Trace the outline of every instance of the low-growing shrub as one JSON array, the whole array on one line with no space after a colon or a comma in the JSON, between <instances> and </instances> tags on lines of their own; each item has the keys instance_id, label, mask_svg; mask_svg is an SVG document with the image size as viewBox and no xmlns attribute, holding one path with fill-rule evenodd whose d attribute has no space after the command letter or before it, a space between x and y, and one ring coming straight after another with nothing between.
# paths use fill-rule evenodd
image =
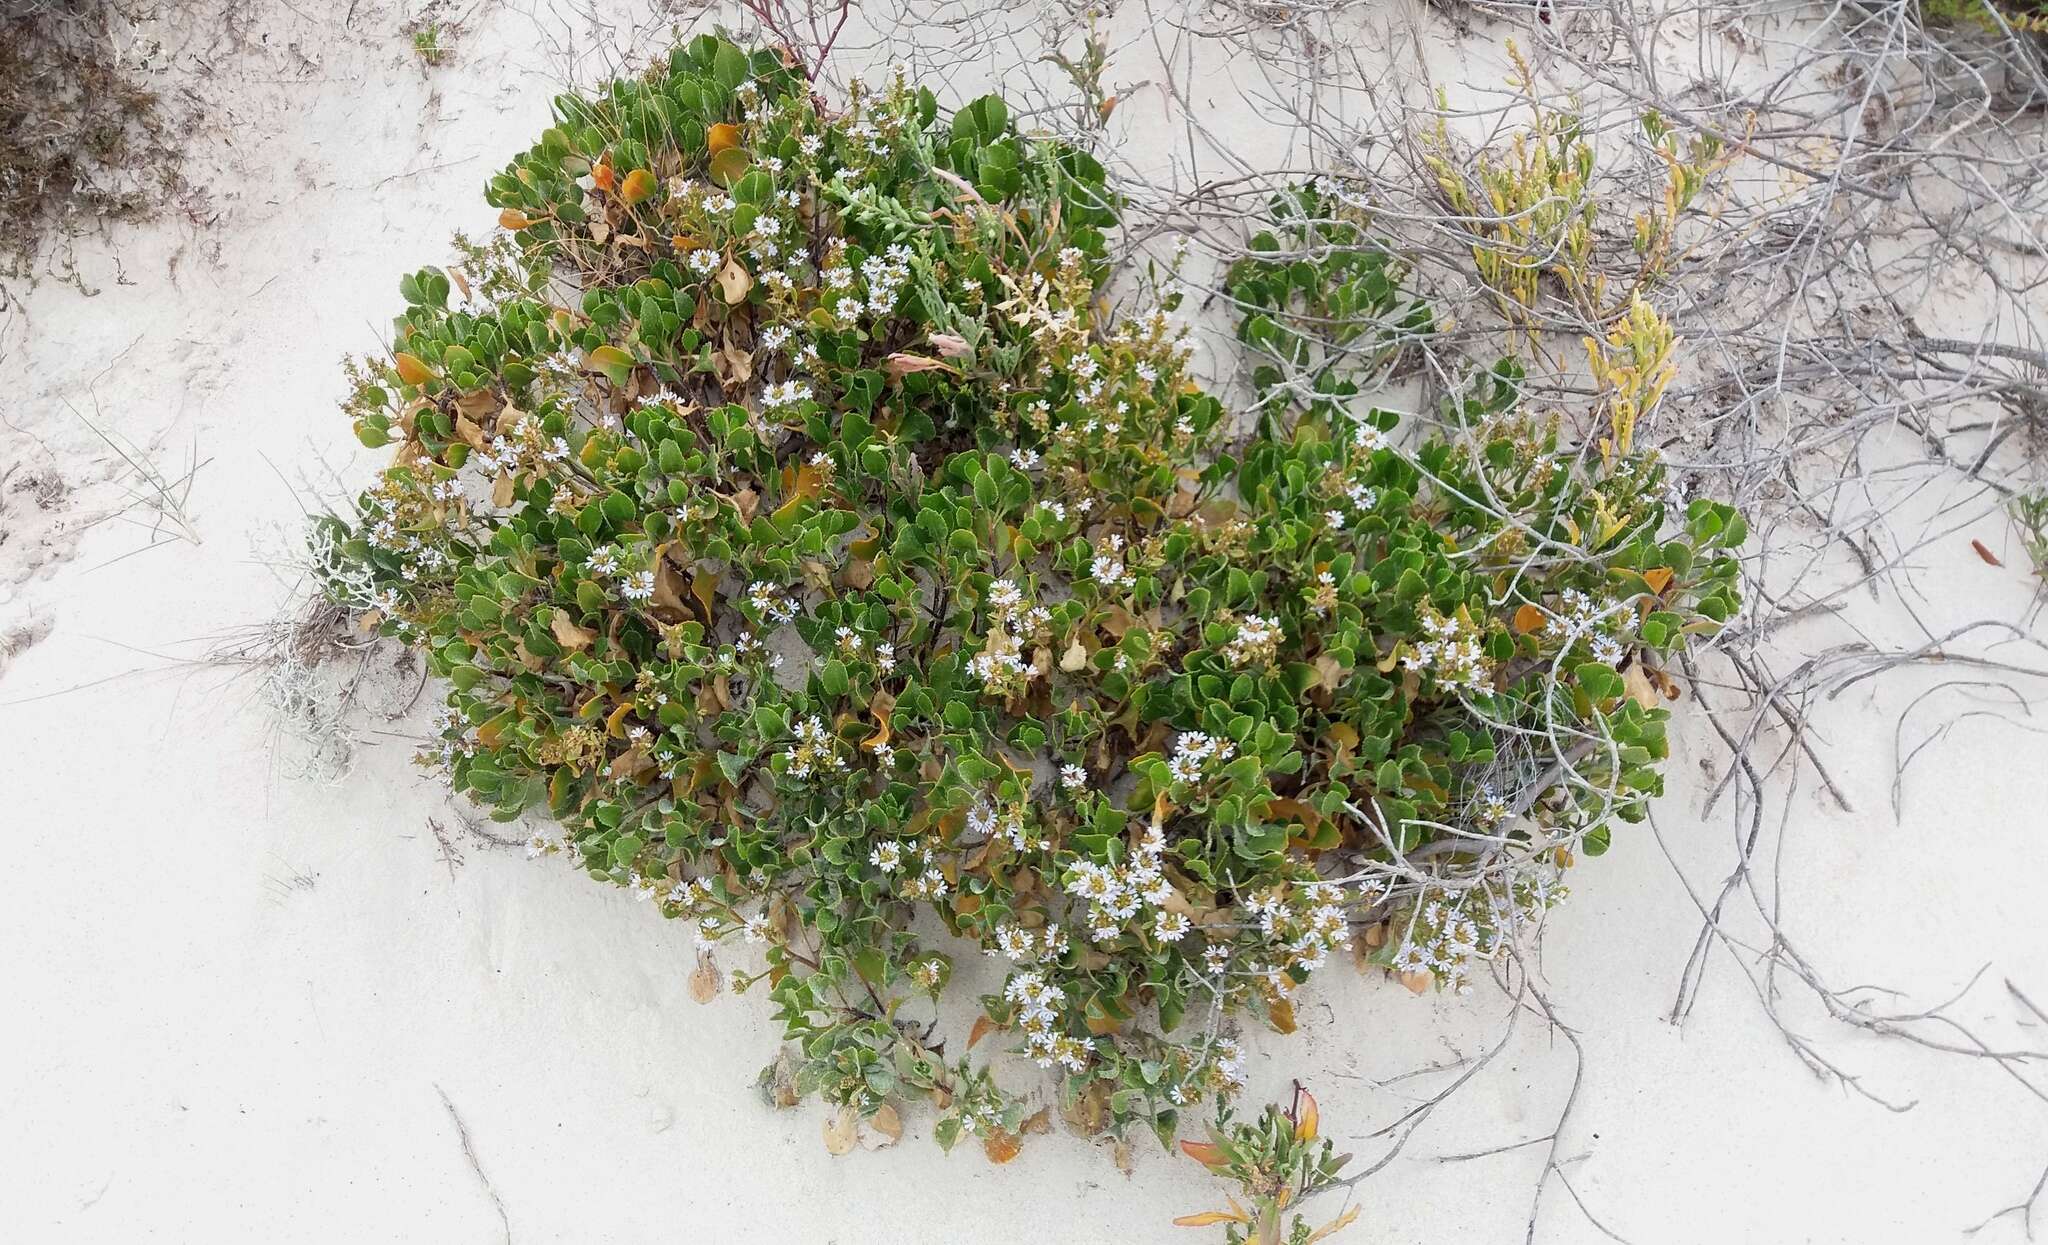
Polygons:
<instances>
[{"instance_id":1,"label":"low-growing shrub","mask_svg":"<svg viewBox=\"0 0 2048 1245\"><path fill-rule=\"evenodd\" d=\"M1740 518L1705 501L1675 513L1658 463L1610 437L1605 451L1562 441L1556 422L1522 409L1512 362L1476 378L1439 423L1357 408L1356 373L1430 325L1356 211L1308 186L1280 197L1274 227L1228 275L1246 346L1265 354L1256 422L1236 418L1195 380L1189 336L1170 306L1116 320L1100 297L1118 201L1096 160L1053 139L1020 133L993 96L943 117L932 95L901 80L829 109L778 56L702 37L642 77L555 100L556 124L488 184L505 233L465 248L462 268L408 275L390 356L354 364L350 415L366 444L395 446L392 464L329 535L335 589L427 659L448 688L442 736L428 759L502 819L546 811L532 844L719 940L757 944L766 968L735 981L765 988L796 1054L786 1088L866 1114L925 1098L942 1145L971 1132L1001 1161L1027 1120L1023 1087L998 1084L990 1052L1004 1047L1058 1072L1062 1113L1080 1127L1176 1134L1182 1112L1243 1085L1240 1017L1291 1030L1294 992L1335 955L1455 988L1561 893L1560 874L1659 790L1669 652L1733 613ZM1256 1170L1329 1160L1272 1118L1221 1133ZM931 1014L964 951L993 956L1005 974L967 1018ZM1312 349L1303 325L1372 321Z\"/></svg>"},{"instance_id":2,"label":"low-growing shrub","mask_svg":"<svg viewBox=\"0 0 2048 1245\"><path fill-rule=\"evenodd\" d=\"M2048 0L1921 0L1922 17L1929 26L1996 31L2003 27L2017 33L2048 37Z\"/></svg>"},{"instance_id":3,"label":"low-growing shrub","mask_svg":"<svg viewBox=\"0 0 2048 1245\"><path fill-rule=\"evenodd\" d=\"M88 229L103 221L140 219L155 210L183 185L176 123L119 36L126 17L117 0L0 0L0 277L32 277L44 259L48 240ZM78 279L61 260L55 267L70 280Z\"/></svg>"}]
</instances>

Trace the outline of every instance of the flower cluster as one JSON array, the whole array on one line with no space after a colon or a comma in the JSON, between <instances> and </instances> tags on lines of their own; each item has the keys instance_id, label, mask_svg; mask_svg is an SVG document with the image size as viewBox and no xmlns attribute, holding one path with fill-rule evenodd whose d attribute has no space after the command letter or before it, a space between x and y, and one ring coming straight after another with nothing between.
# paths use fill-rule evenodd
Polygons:
<instances>
[{"instance_id":1,"label":"flower cluster","mask_svg":"<svg viewBox=\"0 0 2048 1245\"><path fill-rule=\"evenodd\" d=\"M1004 987L1004 998L1017 1006L1017 1022L1024 1036L1027 1055L1041 1067L1051 1067L1056 1063L1073 1072L1085 1071L1090 1042L1063 1031L1065 995L1061 988L1047 981L1043 974L1035 971L1022 971L1012 975Z\"/></svg>"},{"instance_id":2,"label":"flower cluster","mask_svg":"<svg viewBox=\"0 0 2048 1245\"><path fill-rule=\"evenodd\" d=\"M1403 659L1409 668L1431 675L1442 687L1452 691L1481 695L1491 690L1492 669L1478 633L1467 617L1429 613L1421 619L1422 636L1413 643Z\"/></svg>"},{"instance_id":3,"label":"flower cluster","mask_svg":"<svg viewBox=\"0 0 2048 1245\"><path fill-rule=\"evenodd\" d=\"M1163 870L1164 834L1155 824L1140 840L1135 851L1121 864L1105 865L1086 860L1076 861L1061 881L1066 891L1089 905L1085 919L1090 938L1101 944L1122 937L1128 924L1151 917L1143 932L1164 943L1178 942L1191 928L1187 916L1168 907L1180 897Z\"/></svg>"}]
</instances>

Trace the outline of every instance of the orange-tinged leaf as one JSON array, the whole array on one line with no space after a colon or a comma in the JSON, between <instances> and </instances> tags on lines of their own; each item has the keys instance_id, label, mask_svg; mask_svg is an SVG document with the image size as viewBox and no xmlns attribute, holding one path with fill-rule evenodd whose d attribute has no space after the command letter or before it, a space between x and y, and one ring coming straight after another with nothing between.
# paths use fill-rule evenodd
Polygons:
<instances>
[{"instance_id":1,"label":"orange-tinged leaf","mask_svg":"<svg viewBox=\"0 0 2048 1245\"><path fill-rule=\"evenodd\" d=\"M592 168L591 173L594 187L599 190L609 192L615 188L615 175L607 157L605 161Z\"/></svg>"},{"instance_id":2,"label":"orange-tinged leaf","mask_svg":"<svg viewBox=\"0 0 2048 1245\"><path fill-rule=\"evenodd\" d=\"M1360 1213L1361 1207L1353 1206L1337 1217L1314 1231L1306 1240L1304 1245L1311 1245L1336 1233L1354 1221Z\"/></svg>"},{"instance_id":3,"label":"orange-tinged leaf","mask_svg":"<svg viewBox=\"0 0 2048 1245\"><path fill-rule=\"evenodd\" d=\"M967 1049L971 1050L976 1044L990 1033L996 1031L1001 1027L992 1019L984 1015L978 1017L971 1028L967 1043Z\"/></svg>"},{"instance_id":4,"label":"orange-tinged leaf","mask_svg":"<svg viewBox=\"0 0 2048 1245\"><path fill-rule=\"evenodd\" d=\"M1122 1022L1115 1017L1091 1010L1084 1017L1084 1022L1090 1033L1096 1036L1109 1036L1119 1031Z\"/></svg>"},{"instance_id":5,"label":"orange-tinged leaf","mask_svg":"<svg viewBox=\"0 0 2048 1245\"><path fill-rule=\"evenodd\" d=\"M1206 1166L1218 1167L1226 1164L1226 1159L1220 1147L1213 1143L1187 1140L1183 1140L1179 1143L1182 1151L1190 1157Z\"/></svg>"},{"instance_id":6,"label":"orange-tinged leaf","mask_svg":"<svg viewBox=\"0 0 2048 1245\"><path fill-rule=\"evenodd\" d=\"M532 222L524 213L515 208L507 208L501 211L499 219L500 226L508 230L517 231L526 229L531 226Z\"/></svg>"},{"instance_id":7,"label":"orange-tinged leaf","mask_svg":"<svg viewBox=\"0 0 2048 1245\"><path fill-rule=\"evenodd\" d=\"M712 181L722 187L729 187L747 172L752 158L744 148L733 147L716 153L710 160L709 172Z\"/></svg>"},{"instance_id":8,"label":"orange-tinged leaf","mask_svg":"<svg viewBox=\"0 0 2048 1245\"><path fill-rule=\"evenodd\" d=\"M1653 593L1661 595L1672 580L1673 576L1672 569L1665 567L1658 567L1644 572L1644 578Z\"/></svg>"},{"instance_id":9,"label":"orange-tinged leaf","mask_svg":"<svg viewBox=\"0 0 2048 1245\"><path fill-rule=\"evenodd\" d=\"M1318 1134L1319 1122L1318 1106L1312 1094L1305 1090L1300 1093L1301 1104L1300 1113L1295 1126L1295 1138L1299 1141L1307 1141L1314 1140Z\"/></svg>"},{"instance_id":10,"label":"orange-tinged leaf","mask_svg":"<svg viewBox=\"0 0 2048 1245\"><path fill-rule=\"evenodd\" d=\"M635 708L631 701L620 703L606 718L606 731L612 738L625 738L624 721Z\"/></svg>"},{"instance_id":11,"label":"orange-tinged leaf","mask_svg":"<svg viewBox=\"0 0 2048 1245\"><path fill-rule=\"evenodd\" d=\"M713 155L728 149L737 147L740 141L740 133L738 127L731 123L722 122L712 125L707 132L707 150Z\"/></svg>"},{"instance_id":12,"label":"orange-tinged leaf","mask_svg":"<svg viewBox=\"0 0 2048 1245\"><path fill-rule=\"evenodd\" d=\"M417 386L439 376L425 361L410 353L400 352L395 355L396 371L402 383Z\"/></svg>"},{"instance_id":13,"label":"orange-tinged leaf","mask_svg":"<svg viewBox=\"0 0 2048 1245\"><path fill-rule=\"evenodd\" d=\"M654 193L658 183L652 172L646 169L633 169L625 178L619 187L619 198L628 205L635 205L647 199Z\"/></svg>"},{"instance_id":14,"label":"orange-tinged leaf","mask_svg":"<svg viewBox=\"0 0 2048 1245\"><path fill-rule=\"evenodd\" d=\"M985 1154L992 1163L1004 1164L1014 1159L1021 1150L1021 1141L1014 1135L1005 1130L997 1129L981 1141Z\"/></svg>"},{"instance_id":15,"label":"orange-tinged leaf","mask_svg":"<svg viewBox=\"0 0 2048 1245\"><path fill-rule=\"evenodd\" d=\"M633 358L620 348L609 345L601 345L589 352L586 362L588 368L604 372L615 385L623 385L633 369Z\"/></svg>"},{"instance_id":16,"label":"orange-tinged leaf","mask_svg":"<svg viewBox=\"0 0 2048 1245\"><path fill-rule=\"evenodd\" d=\"M1292 1034L1297 1026L1292 1001L1285 999L1276 999L1268 1005L1268 1023L1277 1032L1284 1034Z\"/></svg>"},{"instance_id":17,"label":"orange-tinged leaf","mask_svg":"<svg viewBox=\"0 0 2048 1245\"><path fill-rule=\"evenodd\" d=\"M1178 1217L1173 1220L1174 1225L1186 1227L1204 1227L1227 1223L1245 1223L1250 1221L1242 1215L1227 1211L1211 1211Z\"/></svg>"},{"instance_id":18,"label":"orange-tinged leaf","mask_svg":"<svg viewBox=\"0 0 2048 1245\"><path fill-rule=\"evenodd\" d=\"M1413 993L1420 995L1429 989L1435 982L1434 976L1426 970L1413 970L1397 974L1397 980Z\"/></svg>"},{"instance_id":19,"label":"orange-tinged leaf","mask_svg":"<svg viewBox=\"0 0 2048 1245\"><path fill-rule=\"evenodd\" d=\"M1539 630L1546 624L1546 617L1543 611L1533 604L1524 603L1516 610L1513 620L1514 629L1520 634L1528 634Z\"/></svg>"}]
</instances>

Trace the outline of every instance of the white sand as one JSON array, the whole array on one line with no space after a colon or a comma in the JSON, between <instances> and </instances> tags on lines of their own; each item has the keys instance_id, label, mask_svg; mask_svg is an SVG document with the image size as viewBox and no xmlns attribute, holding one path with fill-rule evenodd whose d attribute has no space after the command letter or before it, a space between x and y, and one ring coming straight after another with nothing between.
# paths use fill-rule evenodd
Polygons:
<instances>
[{"instance_id":1,"label":"white sand","mask_svg":"<svg viewBox=\"0 0 2048 1245\"><path fill-rule=\"evenodd\" d=\"M1217 1198L1195 1165L1143 1143L1128 1179L1099 1147L1058 1132L998 1169L971 1147L941 1157L918 1109L899 1148L829 1157L817 1107L773 1113L749 1086L776 1046L760 999L689 1001L690 933L561 866L478 844L438 784L409 764L419 720L384 722L414 691L399 675L368 677L357 771L336 787L300 779L255 675L198 663L222 637L269 621L285 594L257 551L300 514L300 474L326 461L356 485L374 468L335 411L341 353L373 349L395 306L397 274L444 258L452 227L488 228L482 178L544 123L548 82L630 28L492 7L459 40L454 64L423 74L394 30L404 14L363 4L351 26L276 13L265 48L221 51L209 93L235 125L206 228L173 222L118 236L126 284L88 253L100 297L43 287L0 344L10 460L30 445L77 490L28 525L20 495L6 497L2 562L0 625L48 626L0 680L1 928L10 1003L0 1027L0 1239L25 1242L460 1241L1212 1241L1168 1222ZM1894 1114L1805 1070L1724 951L1686 1024L1665 1019L1700 921L1678 878L1709 892L1736 859L1725 808L1703 821L1712 736L1683 706L1659 826L1678 873L1648 826L1616 828L1612 853L1580 868L1543 948L1549 996L1585 1047L1579 1102L1558 1152L1587 1211L1631 1242L1944 1241L2023 1194L2048 1156L2048 1107L1994 1067L1831 1025L1789 982L1784 1016L1874 1093L1919 1105ZM1966 722L1915 763L1897 822L1889 808L1896 717L1937 672L1874 681L1814 710L1830 766L1858 811L1835 811L1808 774L1790 797L1780 879L1785 923L1833 983L1884 982L1929 1007L1990 966L1955 1014L1997 1043L2048 1045L2001 984L2006 976L2048 1001L2042 742L1984 719ZM1454 1164L1438 1158L1543 1137L1574 1084L1573 1047L1525 1014L1509 1047L1362 1190L1354 1242L1521 1241L1544 1144ZM1341 969L1315 983L1294 1039L1253 1034L1254 1104L1298 1077L1321 1097L1326 1129L1373 1162L1389 1125L1452 1074L1387 1079L1481 1054L1501 1029L1499 993L1422 998ZM1928 625L2025 608L2024 560L1994 517L1930 550L1914 605ZM125 470L59 399L91 412L177 475L194 447L204 460L188 503L196 534L123 558L151 538L132 523L104 521ZM1787 634L1794 654L1865 632L1902 642L1917 633L1897 604L1857 594L1846 618ZM1127 144L1164 148L1177 135L1162 101L1139 95L1118 115ZM1601 1239L1553 1178L1535 1236L1546 1243ZM2008 556L2002 571L1968 554L1970 534ZM1977 1239L2021 1240L2011 1217ZM450 1103L488 1183L471 1168Z\"/></svg>"}]
</instances>

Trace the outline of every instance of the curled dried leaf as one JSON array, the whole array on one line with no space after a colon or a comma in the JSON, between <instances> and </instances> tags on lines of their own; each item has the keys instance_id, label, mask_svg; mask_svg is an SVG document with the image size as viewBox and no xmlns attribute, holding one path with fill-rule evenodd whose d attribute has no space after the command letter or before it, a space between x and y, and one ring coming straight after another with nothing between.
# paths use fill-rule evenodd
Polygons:
<instances>
[{"instance_id":1,"label":"curled dried leaf","mask_svg":"<svg viewBox=\"0 0 2048 1245\"><path fill-rule=\"evenodd\" d=\"M932 370L954 371L949 366L939 360L925 356L896 351L887 357L882 366L889 379L899 381L907 374Z\"/></svg>"}]
</instances>

